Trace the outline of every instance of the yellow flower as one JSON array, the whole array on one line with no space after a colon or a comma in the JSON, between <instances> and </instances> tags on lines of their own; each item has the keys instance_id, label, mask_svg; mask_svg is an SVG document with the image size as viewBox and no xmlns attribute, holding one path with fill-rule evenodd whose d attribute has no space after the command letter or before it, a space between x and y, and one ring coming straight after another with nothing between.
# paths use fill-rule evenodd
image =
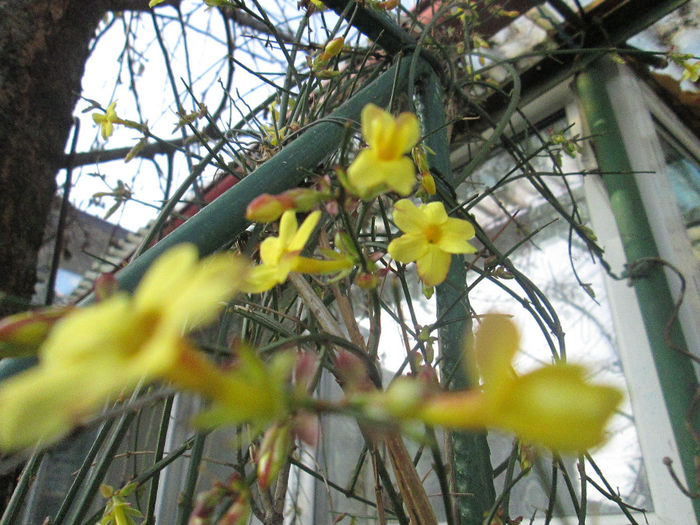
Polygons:
<instances>
[{"instance_id":1,"label":"yellow flower","mask_svg":"<svg viewBox=\"0 0 700 525\"><path fill-rule=\"evenodd\" d=\"M116 100L109 105L105 114L93 113L92 116L94 122L100 125L102 138L106 139L112 135L113 131L113 123L121 123L121 119L117 116L115 108L116 106Z\"/></svg>"},{"instance_id":2,"label":"yellow flower","mask_svg":"<svg viewBox=\"0 0 700 525\"><path fill-rule=\"evenodd\" d=\"M334 260L320 260L299 256L320 218L322 212L318 211L309 214L299 228L294 210L287 210L282 215L279 228L279 237L267 237L260 245L260 256L262 264L254 267L249 270L247 278L241 287L242 291L249 293L257 293L271 289L276 285L283 283L291 272L311 273L318 274L331 273L352 267L352 261L345 257L340 257Z\"/></svg>"},{"instance_id":3,"label":"yellow flower","mask_svg":"<svg viewBox=\"0 0 700 525\"><path fill-rule=\"evenodd\" d=\"M324 59L328 60L338 55L342 50L345 42L343 37L339 37L333 39L327 43L324 49L323 56Z\"/></svg>"},{"instance_id":4,"label":"yellow flower","mask_svg":"<svg viewBox=\"0 0 700 525\"><path fill-rule=\"evenodd\" d=\"M472 253L477 250L467 242L475 233L473 226L467 221L447 216L444 206L441 202L433 202L416 207L409 199L402 199L395 204L393 216L394 223L405 233L400 237L392 240L388 247L388 251L395 260L405 263L416 261L419 275L427 287L439 285L446 277L451 261L451 253Z\"/></svg>"},{"instance_id":5,"label":"yellow flower","mask_svg":"<svg viewBox=\"0 0 700 525\"><path fill-rule=\"evenodd\" d=\"M369 147L361 151L347 170L348 180L353 191L363 199L369 199L385 191L392 190L404 196L411 192L415 184L415 169L411 160L403 155L409 152L418 141L420 134L420 127L417 117L411 113L403 113L395 119L392 115L373 104L368 104L362 109L361 119L363 136Z\"/></svg>"},{"instance_id":6,"label":"yellow flower","mask_svg":"<svg viewBox=\"0 0 700 525\"><path fill-rule=\"evenodd\" d=\"M228 396L231 380L184 339L183 334L214 320L223 303L235 293L246 270L246 261L229 253L216 254L198 262L197 248L183 243L163 254L145 275L134 296L119 292L104 301L75 311L58 322L39 351L40 365L4 382L0 388L0 449L12 449L29 445L41 439L49 441L59 437L121 391L133 389L141 380L165 379L214 399Z\"/></svg>"},{"instance_id":7,"label":"yellow flower","mask_svg":"<svg viewBox=\"0 0 700 525\"><path fill-rule=\"evenodd\" d=\"M562 452L580 452L603 442L605 425L622 400L622 393L615 387L589 384L585 379L586 371L583 367L561 363L545 366L520 376L512 370L511 361L519 347L520 339L516 326L506 316L491 315L484 317L477 333L472 357L482 380L482 391L470 391L443 393L430 398L418 411L417 418L430 424L463 429L475 429L491 427L512 432L525 441L536 443Z\"/></svg>"}]
</instances>

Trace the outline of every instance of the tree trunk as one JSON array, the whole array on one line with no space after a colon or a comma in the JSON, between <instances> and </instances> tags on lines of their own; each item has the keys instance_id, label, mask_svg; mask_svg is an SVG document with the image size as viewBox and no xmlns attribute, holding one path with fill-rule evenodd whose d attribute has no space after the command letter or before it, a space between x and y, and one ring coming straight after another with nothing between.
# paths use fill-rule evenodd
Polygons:
<instances>
[{"instance_id":1,"label":"tree trunk","mask_svg":"<svg viewBox=\"0 0 700 525\"><path fill-rule=\"evenodd\" d=\"M36 261L50 204L56 189L55 178L61 162L67 137L72 123L72 112L80 90L81 80L90 42L105 5L101 2L92 0L4 0L0 7L0 291L19 299L30 300L36 281ZM14 307L6 302L0 305L0 316L11 313Z\"/></svg>"},{"instance_id":2,"label":"tree trunk","mask_svg":"<svg viewBox=\"0 0 700 525\"><path fill-rule=\"evenodd\" d=\"M61 163L65 143L72 124L72 114L80 89L84 65L89 53L89 44L104 8L101 2L90 0L5 0L0 3L0 292L20 300L31 300L36 282L37 253L41 244L50 204L56 189L55 177ZM0 508L4 508L12 492L17 471L0 477ZM21 309L16 301L0 301L0 317Z\"/></svg>"}]
</instances>

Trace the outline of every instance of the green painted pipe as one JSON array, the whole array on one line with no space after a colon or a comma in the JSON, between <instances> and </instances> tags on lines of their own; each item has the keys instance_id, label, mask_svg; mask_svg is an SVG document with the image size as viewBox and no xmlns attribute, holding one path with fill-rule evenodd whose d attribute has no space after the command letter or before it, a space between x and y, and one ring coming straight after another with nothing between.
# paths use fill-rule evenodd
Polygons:
<instances>
[{"instance_id":1,"label":"green painted pipe","mask_svg":"<svg viewBox=\"0 0 700 525\"><path fill-rule=\"evenodd\" d=\"M452 451L456 492L465 495L456 499L461 525L481 525L485 515L493 505L496 497L493 481L493 470L490 459L490 452L485 432L452 432ZM437 287L436 295L438 318L441 324L439 328L442 368L452 374L451 389L460 390L470 386L463 362L464 342L465 334L471 330L471 321L466 286L466 271L463 256L452 256L452 262L445 281ZM426 74L418 92L417 111L423 125L426 136L425 143L435 154L428 154L428 161L437 183L448 194L454 194L455 179L451 170L449 142L445 122L444 93L436 73L431 71Z\"/></svg>"},{"instance_id":2,"label":"green painted pipe","mask_svg":"<svg viewBox=\"0 0 700 525\"><path fill-rule=\"evenodd\" d=\"M604 74L599 61L594 63L578 76L576 82L578 94L599 167L602 172L611 174L602 176L620 234L628 265L645 258L659 258L658 252L636 182L631 173L632 169L606 88ZM664 338L664 331L674 304L662 266L657 264L648 266L643 274L632 281L642 314L654 361L686 479L690 481L691 488L695 479L695 459L699 452L685 425L686 415L689 411L693 397L698 388L698 383L691 360L685 355L669 347ZM674 344L681 348L688 348L677 319L671 327L670 336ZM696 410L691 424L696 429L700 429L700 413ZM696 516L700 522L700 499L693 500Z\"/></svg>"}]
</instances>

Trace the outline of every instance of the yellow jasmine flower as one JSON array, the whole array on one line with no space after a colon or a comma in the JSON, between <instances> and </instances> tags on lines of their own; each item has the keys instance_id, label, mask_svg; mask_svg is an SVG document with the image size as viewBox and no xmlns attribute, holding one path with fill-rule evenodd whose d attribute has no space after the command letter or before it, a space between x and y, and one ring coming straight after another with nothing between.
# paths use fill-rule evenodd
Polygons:
<instances>
[{"instance_id":1,"label":"yellow jasmine flower","mask_svg":"<svg viewBox=\"0 0 700 525\"><path fill-rule=\"evenodd\" d=\"M61 436L108 400L112 399L122 391L132 389L142 380L164 379L213 399L228 398L230 390L241 391L230 378L199 353L184 337L185 333L214 320L221 307L237 290L246 270L246 261L229 253L216 254L198 262L197 250L193 245L181 244L164 253L147 272L133 297L125 293L117 293L104 301L75 311L58 322L39 351L40 365L4 382L0 387L0 449L12 449L29 445L41 439L49 441Z\"/></svg>"},{"instance_id":2,"label":"yellow jasmine flower","mask_svg":"<svg viewBox=\"0 0 700 525\"><path fill-rule=\"evenodd\" d=\"M93 113L92 116L94 122L100 126L103 139L106 139L112 135L114 123L121 123L121 119L117 116L115 108L116 106L116 101L113 101L108 107L105 114Z\"/></svg>"},{"instance_id":3,"label":"yellow jasmine flower","mask_svg":"<svg viewBox=\"0 0 700 525\"><path fill-rule=\"evenodd\" d=\"M580 452L603 442L605 425L622 400L622 393L615 387L589 384L585 377L586 371L584 367L561 363L545 366L523 375L516 375L510 364L520 344L520 337L514 324L506 316L490 315L484 317L476 335L473 354L469 356L475 363L482 381L482 390L443 393L428 399L417 412L417 418L430 424L453 428L472 429L491 427L512 432L525 441L536 443L562 452ZM478 373L472 369L475 378Z\"/></svg>"},{"instance_id":4,"label":"yellow jasmine flower","mask_svg":"<svg viewBox=\"0 0 700 525\"><path fill-rule=\"evenodd\" d=\"M345 257L341 257L334 260L321 260L304 257L300 255L321 216L321 212L317 210L308 215L299 228L294 210L287 210L282 215L279 228L279 237L267 237L260 245L260 257L262 264L254 267L249 270L247 278L241 287L242 291L249 293L257 293L268 290L285 281L290 272L296 272L320 274L335 272L352 267L352 261Z\"/></svg>"},{"instance_id":5,"label":"yellow jasmine flower","mask_svg":"<svg viewBox=\"0 0 700 525\"><path fill-rule=\"evenodd\" d=\"M443 204L439 202L432 202L416 207L409 199L403 199L395 203L393 217L394 222L405 234L391 241L387 250L395 260L405 263L416 261L418 272L425 286L432 287L444 281L450 266L451 254L460 253L472 253L477 250L466 241L475 235L474 227L467 221L455 218L448 217Z\"/></svg>"},{"instance_id":6,"label":"yellow jasmine flower","mask_svg":"<svg viewBox=\"0 0 700 525\"><path fill-rule=\"evenodd\" d=\"M411 160L403 155L409 153L420 137L420 127L417 117L411 113L402 113L397 118L373 104L368 104L362 110L361 119L363 136L369 147L361 151L347 170L348 181L354 193L364 199L369 199L385 191L392 190L404 196L410 194L415 184L415 168Z\"/></svg>"}]
</instances>

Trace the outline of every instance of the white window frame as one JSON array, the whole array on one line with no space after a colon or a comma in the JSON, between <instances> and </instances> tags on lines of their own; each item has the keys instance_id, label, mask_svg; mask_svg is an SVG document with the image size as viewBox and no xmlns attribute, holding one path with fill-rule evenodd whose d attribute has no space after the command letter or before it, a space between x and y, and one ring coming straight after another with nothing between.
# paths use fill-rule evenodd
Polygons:
<instances>
[{"instance_id":1,"label":"white window frame","mask_svg":"<svg viewBox=\"0 0 700 525\"><path fill-rule=\"evenodd\" d=\"M633 170L645 173L635 175L657 243L660 256L681 270L687 281L686 295L679 316L689 347L697 353L700 348L700 265L693 254L678 207L669 205L668 198L673 195L665 169L664 158L651 114L690 151L700 151L700 142L675 116L652 91L624 66L615 65L615 70L609 72L607 86ZM672 459L677 475L684 477L661 387L656 373L651 348L643 327L644 322L634 290L625 281L617 281L605 276L605 285L619 345L618 349L628 387L654 511L645 514L630 512L640 524L669 525L697 523L692 502L675 485L663 463L663 457ZM584 192L593 228L614 271L621 272L626 262L624 251L608 195L599 176L587 175L584 179ZM573 134L584 135L580 110L570 79L561 83L523 108L522 113L531 121L538 121L564 108ZM623 514L589 516L590 521L602 525L628 525L629 521ZM589 172L598 168L591 148L587 145L579 168ZM451 157L453 165L464 164L466 148L455 150ZM676 276L669 272L668 278L673 298L677 297L680 285ZM525 121L516 115L512 120L516 131L524 129ZM576 517L551 519L552 525L565 525ZM532 523L539 525L545 523L543 518L536 518ZM696 374L700 375L700 367L696 367Z\"/></svg>"}]
</instances>

